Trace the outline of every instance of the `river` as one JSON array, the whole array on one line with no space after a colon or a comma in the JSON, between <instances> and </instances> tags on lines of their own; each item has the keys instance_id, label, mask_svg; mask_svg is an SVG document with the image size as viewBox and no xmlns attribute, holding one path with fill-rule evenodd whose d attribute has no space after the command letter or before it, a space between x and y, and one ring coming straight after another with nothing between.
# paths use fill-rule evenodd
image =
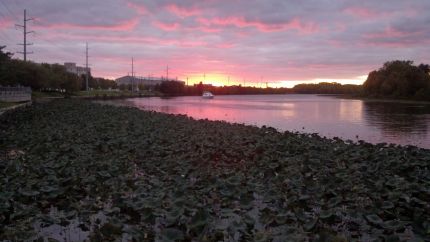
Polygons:
<instances>
[{"instance_id":1,"label":"river","mask_svg":"<svg viewBox=\"0 0 430 242\"><path fill-rule=\"evenodd\" d=\"M204 99L194 96L170 98L138 98L112 101L117 104L136 107L145 110L151 110L174 114L184 114L197 119L222 120L230 122L261 126L265 125L273 127L281 131L294 131L306 133L317 133L322 136L331 137L337 137L354 141L363 140L373 143L392 143L404 145L413 145L425 148L430 148L430 104L422 103L395 101L370 101L351 99L345 99L331 96L288 94L286 95L243 95L217 96L213 99Z\"/></svg>"}]
</instances>

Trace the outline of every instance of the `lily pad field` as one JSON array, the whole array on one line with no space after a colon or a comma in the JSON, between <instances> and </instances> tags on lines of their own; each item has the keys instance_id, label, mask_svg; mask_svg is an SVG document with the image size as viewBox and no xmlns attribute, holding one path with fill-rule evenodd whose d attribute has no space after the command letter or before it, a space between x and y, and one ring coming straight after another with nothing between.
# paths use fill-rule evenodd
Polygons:
<instances>
[{"instance_id":1,"label":"lily pad field","mask_svg":"<svg viewBox=\"0 0 430 242\"><path fill-rule=\"evenodd\" d=\"M65 99L9 111L0 116L0 241L249 241L430 241L430 150L385 144L373 144L324 138L314 134L282 133L268 127L261 128L217 121L197 120L187 117L98 104L83 100L69 100Z\"/></svg>"}]
</instances>

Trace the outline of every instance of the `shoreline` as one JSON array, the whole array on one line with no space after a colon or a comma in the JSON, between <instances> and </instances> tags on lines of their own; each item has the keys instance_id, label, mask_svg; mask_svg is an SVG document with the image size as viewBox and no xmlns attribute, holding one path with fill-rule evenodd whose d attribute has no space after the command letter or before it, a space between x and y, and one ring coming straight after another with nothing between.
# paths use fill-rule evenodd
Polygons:
<instances>
[{"instance_id":1,"label":"shoreline","mask_svg":"<svg viewBox=\"0 0 430 242\"><path fill-rule=\"evenodd\" d=\"M349 99L360 100L368 102L379 102L398 103L425 104L430 105L430 101L415 100L409 99L395 99L382 97L380 98L372 97L368 97L356 96L346 95L340 94L339 96L340 98Z\"/></svg>"},{"instance_id":2,"label":"shoreline","mask_svg":"<svg viewBox=\"0 0 430 242\"><path fill-rule=\"evenodd\" d=\"M31 105L32 105L32 101L26 101L28 102L23 102L13 103L4 107L0 108L0 115L1 115L10 110L18 109L24 107Z\"/></svg>"},{"instance_id":3,"label":"shoreline","mask_svg":"<svg viewBox=\"0 0 430 242\"><path fill-rule=\"evenodd\" d=\"M391 102L406 103L426 104L430 105L430 101L426 101L409 99L399 99L384 97L373 97L357 96L349 94L329 94L307 93L282 93L284 94L275 93L271 94L267 93L262 94L229 94L215 95L218 96L235 96L258 95L306 95L327 96L331 96L339 98L346 99L359 100L369 102L386 102L393 103ZM41 97L35 97L35 99L42 99L71 98L76 99L99 100L121 99L134 98L159 97L162 98L187 97L198 97L202 95L178 95L172 96L161 94L155 94L141 93L139 94L129 94L113 95L99 94L86 96L82 95L75 95L63 96L59 97L57 96L49 97L51 96Z\"/></svg>"},{"instance_id":4,"label":"shoreline","mask_svg":"<svg viewBox=\"0 0 430 242\"><path fill-rule=\"evenodd\" d=\"M265 240L293 238L299 240L325 238L329 240L398 239L429 239L430 211L428 203L430 193L427 188L430 166L430 150L410 146L374 145L368 143L346 144L344 140L323 138L315 134L281 133L272 128L250 126L219 121L197 120L181 115L173 115L140 110L136 108L102 105L83 100L63 99L8 112L0 117L0 178L2 191L0 213L1 224L0 238L14 240L28 234L35 222L44 223L47 227L62 224L62 228L72 230L86 238L96 236L102 240L120 238L126 234L137 240L198 240L204 237L209 241L215 241L235 235L245 240L263 236ZM101 213L104 219L97 225L90 220ZM47 231L42 228L31 235L36 238ZM57 219L49 211L53 207L60 211ZM81 224L74 223L76 218Z\"/></svg>"}]
</instances>

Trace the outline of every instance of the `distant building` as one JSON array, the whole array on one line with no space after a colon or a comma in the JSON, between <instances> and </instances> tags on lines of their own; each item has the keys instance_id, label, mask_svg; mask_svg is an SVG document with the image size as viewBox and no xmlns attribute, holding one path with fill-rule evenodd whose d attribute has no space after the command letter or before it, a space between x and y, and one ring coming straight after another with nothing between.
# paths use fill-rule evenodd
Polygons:
<instances>
[{"instance_id":1,"label":"distant building","mask_svg":"<svg viewBox=\"0 0 430 242\"><path fill-rule=\"evenodd\" d=\"M87 69L88 70L88 74L91 75L91 68L88 68L77 66L76 63L69 62L65 62L67 63L64 63L64 67L65 67L67 72L72 73L73 73L79 76L84 75L87 73Z\"/></svg>"},{"instance_id":2,"label":"distant building","mask_svg":"<svg viewBox=\"0 0 430 242\"><path fill-rule=\"evenodd\" d=\"M128 75L126 76L125 76L115 79L115 81L117 84L118 85L130 85L132 84L138 86L138 85L149 86L154 86L158 84L161 84L161 82L166 81L177 81L185 83L185 82L175 79L167 79L163 77L133 77Z\"/></svg>"}]
</instances>

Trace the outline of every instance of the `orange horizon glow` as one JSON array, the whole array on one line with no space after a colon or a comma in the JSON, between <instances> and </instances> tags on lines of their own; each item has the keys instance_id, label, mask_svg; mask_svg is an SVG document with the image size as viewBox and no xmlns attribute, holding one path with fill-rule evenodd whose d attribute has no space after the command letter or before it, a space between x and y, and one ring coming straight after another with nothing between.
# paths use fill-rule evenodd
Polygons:
<instances>
[{"instance_id":1,"label":"orange horizon glow","mask_svg":"<svg viewBox=\"0 0 430 242\"><path fill-rule=\"evenodd\" d=\"M267 87L272 88L291 88L299 84L317 84L323 82L327 82L331 83L334 82L339 83L344 85L349 84L362 85L367 78L367 75L359 76L353 79L335 79L319 78L308 80L266 80L262 78L258 80L249 80L232 75L228 75L223 73L217 73L213 73L193 74L178 79L185 82L186 85L191 86L201 83L220 87L223 86L238 86L238 85L250 87L265 88Z\"/></svg>"}]
</instances>

